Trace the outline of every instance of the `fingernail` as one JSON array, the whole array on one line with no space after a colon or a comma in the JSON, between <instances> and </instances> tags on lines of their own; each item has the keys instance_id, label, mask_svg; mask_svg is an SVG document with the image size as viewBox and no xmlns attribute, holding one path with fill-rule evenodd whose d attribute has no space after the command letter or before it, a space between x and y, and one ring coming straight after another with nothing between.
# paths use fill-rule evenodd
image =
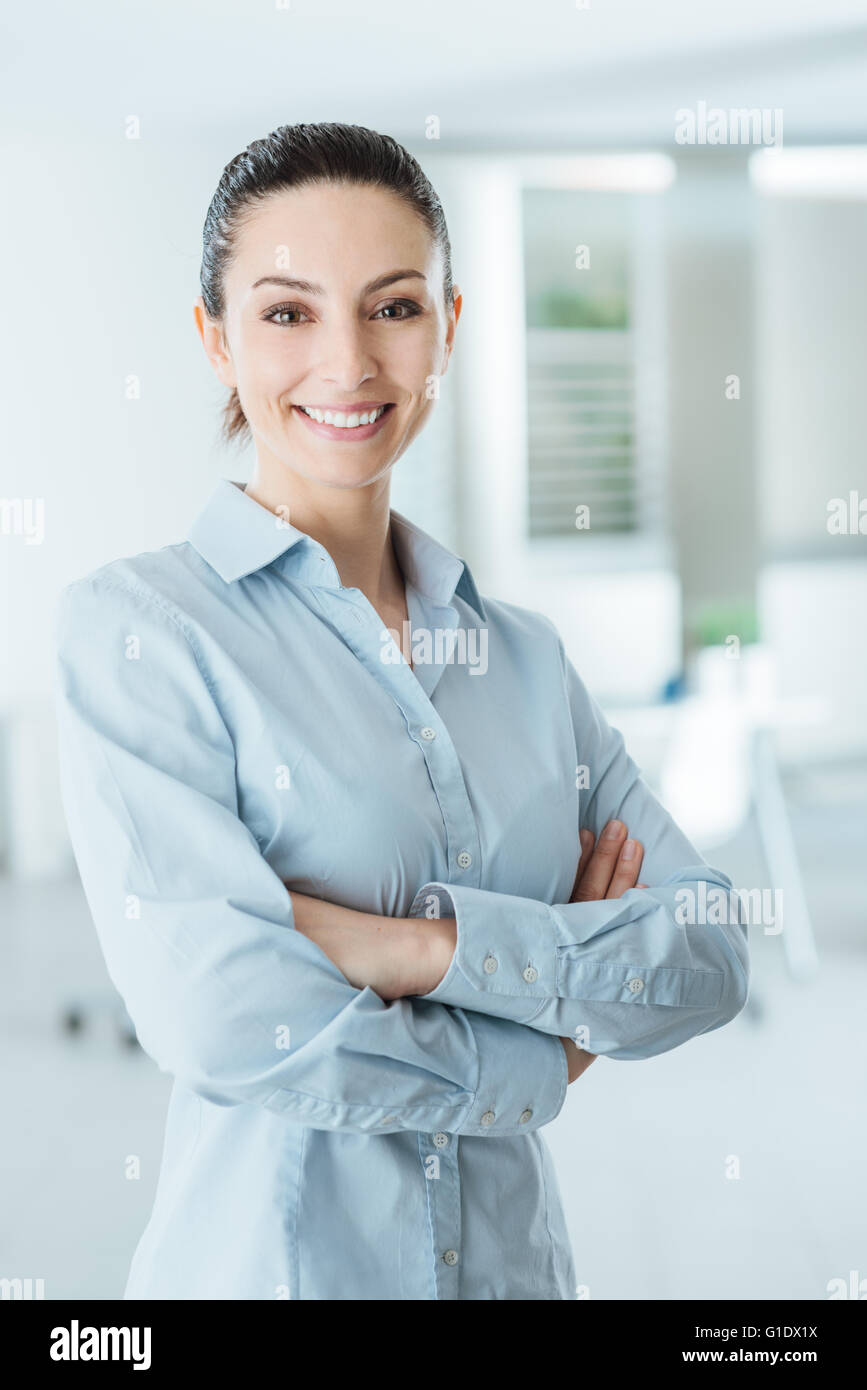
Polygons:
<instances>
[{"instance_id":1,"label":"fingernail","mask_svg":"<svg viewBox=\"0 0 867 1390\"><path fill-rule=\"evenodd\" d=\"M591 832L582 828L579 832L579 837L582 847L586 846L591 836Z\"/></svg>"},{"instance_id":2,"label":"fingernail","mask_svg":"<svg viewBox=\"0 0 867 1390\"><path fill-rule=\"evenodd\" d=\"M621 833L624 828L622 823L618 820L614 820L608 824L604 832L604 838L609 839L615 839L619 838Z\"/></svg>"},{"instance_id":3,"label":"fingernail","mask_svg":"<svg viewBox=\"0 0 867 1390\"><path fill-rule=\"evenodd\" d=\"M625 843L622 852L621 857L624 861L634 859L636 848L636 841L629 839Z\"/></svg>"}]
</instances>

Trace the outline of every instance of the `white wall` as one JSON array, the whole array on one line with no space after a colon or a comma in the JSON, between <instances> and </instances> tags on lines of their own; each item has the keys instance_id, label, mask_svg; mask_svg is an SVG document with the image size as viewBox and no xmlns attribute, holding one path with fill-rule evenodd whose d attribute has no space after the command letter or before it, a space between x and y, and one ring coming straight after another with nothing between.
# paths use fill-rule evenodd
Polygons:
<instances>
[{"instance_id":1,"label":"white wall","mask_svg":"<svg viewBox=\"0 0 867 1390\"><path fill-rule=\"evenodd\" d=\"M0 337L0 365L7 407L0 428L0 497L43 504L45 537L35 545L13 531L0 536L0 755L0 860L22 876L59 873L71 864L57 785L51 682L54 608L61 585L114 557L178 541L222 470L245 477L215 446L220 393L195 334L191 307L196 294L202 220L226 150L207 149L171 134L164 141L111 139L65 140L61 130L43 138L21 136L2 148L5 174L17 197L8 205L3 229L2 294L7 331ZM141 400L125 400L125 380L133 373L141 380Z\"/></svg>"},{"instance_id":2,"label":"white wall","mask_svg":"<svg viewBox=\"0 0 867 1390\"><path fill-rule=\"evenodd\" d=\"M747 152L743 148L683 147L677 156L678 178L667 197L668 233L669 390L671 503L684 601L684 620L687 630L704 605L721 601L749 602L754 598L757 561L755 498L754 415L756 394L752 337L752 266L755 201L747 176ZM733 374L740 378L740 399L726 398L726 378Z\"/></svg>"},{"instance_id":3,"label":"white wall","mask_svg":"<svg viewBox=\"0 0 867 1390\"><path fill-rule=\"evenodd\" d=\"M0 363L8 409L2 425L0 496L45 499L45 540L38 546L7 535L0 546L4 602L0 618L0 649L15 654L0 676L2 705L45 695L50 676L50 621L60 585L108 559L179 539L224 462L214 445L220 392L195 335L191 306L196 295L201 225L223 152L192 147L183 138L174 145L116 139L65 146L62 139L3 148L4 168L18 195L4 226L3 304L9 331L0 338ZM128 374L141 379L141 400L123 399Z\"/></svg>"},{"instance_id":4,"label":"white wall","mask_svg":"<svg viewBox=\"0 0 867 1390\"><path fill-rule=\"evenodd\" d=\"M867 185L862 201L776 197L758 197L759 216L756 288L757 364L761 385L757 423L761 464L760 515L765 552L770 555L824 554L835 559L849 558L857 548L867 556L867 542L829 537L826 526L828 500L858 488L867 496L867 353L864 348L867 319Z\"/></svg>"},{"instance_id":5,"label":"white wall","mask_svg":"<svg viewBox=\"0 0 867 1390\"><path fill-rule=\"evenodd\" d=\"M867 499L867 356L864 345L867 322L867 179L861 200L783 196L759 198L756 292L756 325L758 392L759 517L765 561L760 584L761 633L777 653L780 693L789 700L810 701L826 711L825 721L791 725L779 739L786 760L806 763L867 754L867 536L828 534L828 499L847 498L851 489Z\"/></svg>"}]
</instances>

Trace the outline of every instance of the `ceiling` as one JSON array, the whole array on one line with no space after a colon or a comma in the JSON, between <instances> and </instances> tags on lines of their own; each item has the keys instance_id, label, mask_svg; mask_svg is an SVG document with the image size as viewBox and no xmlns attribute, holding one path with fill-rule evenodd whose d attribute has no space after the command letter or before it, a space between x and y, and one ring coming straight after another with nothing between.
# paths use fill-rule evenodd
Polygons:
<instances>
[{"instance_id":1,"label":"ceiling","mask_svg":"<svg viewBox=\"0 0 867 1390\"><path fill-rule=\"evenodd\" d=\"M241 142L289 120L345 120L384 129L410 144L424 138L424 118L434 113L441 121L440 149L527 149L672 144L676 109L696 105L782 108L787 143L867 140L867 6L863 0L761 0L734 0L700 7L692 0L590 0L586 10L567 0L436 0L436 4L394 0L259 0L151 0L125 4L112 0L27 5L7 6L0 31L0 111L4 138L110 134L132 113L160 140L200 131Z\"/></svg>"}]
</instances>

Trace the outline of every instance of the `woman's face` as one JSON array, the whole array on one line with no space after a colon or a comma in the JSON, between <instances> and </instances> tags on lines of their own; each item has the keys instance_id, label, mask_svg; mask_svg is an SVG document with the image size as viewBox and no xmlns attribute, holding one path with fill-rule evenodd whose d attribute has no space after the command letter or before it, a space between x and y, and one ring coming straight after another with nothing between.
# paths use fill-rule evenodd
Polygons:
<instances>
[{"instance_id":1,"label":"woman's face","mask_svg":"<svg viewBox=\"0 0 867 1390\"><path fill-rule=\"evenodd\" d=\"M336 487L359 487L376 480L392 466L419 432L437 396L438 380L447 369L460 305L458 293L454 312L445 310L441 256L425 224L410 206L390 191L372 187L323 183L275 193L254 208L237 233L234 256L224 278L225 314L223 329L207 320L201 299L195 315L212 365L223 384L236 387L256 443L258 468L272 474L282 465L310 481ZM337 422L324 420L325 412L339 413ZM303 408L320 413L321 423L310 417ZM368 423L351 423L367 413Z\"/></svg>"}]
</instances>

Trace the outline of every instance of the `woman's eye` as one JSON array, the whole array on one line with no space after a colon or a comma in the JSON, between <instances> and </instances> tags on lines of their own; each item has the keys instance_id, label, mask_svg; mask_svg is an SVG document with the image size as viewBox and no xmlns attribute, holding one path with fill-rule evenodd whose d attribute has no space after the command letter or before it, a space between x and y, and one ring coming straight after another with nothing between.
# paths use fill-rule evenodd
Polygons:
<instances>
[{"instance_id":1,"label":"woman's eye","mask_svg":"<svg viewBox=\"0 0 867 1390\"><path fill-rule=\"evenodd\" d=\"M304 309L297 305L280 305L273 308L263 316L266 321L282 326L297 326L306 321L310 321L309 317ZM384 317L388 321L401 321L421 314L420 306L411 301L396 301L384 306L373 315L374 318Z\"/></svg>"},{"instance_id":2,"label":"woman's eye","mask_svg":"<svg viewBox=\"0 0 867 1390\"><path fill-rule=\"evenodd\" d=\"M266 320L282 326L295 326L303 320L299 316L307 317L304 310L299 306L287 305L285 306L278 306L264 316Z\"/></svg>"},{"instance_id":3,"label":"woman's eye","mask_svg":"<svg viewBox=\"0 0 867 1390\"><path fill-rule=\"evenodd\" d=\"M390 321L398 321L418 315L421 311L419 306L411 301L396 301L385 306L373 316L386 315Z\"/></svg>"}]
</instances>

